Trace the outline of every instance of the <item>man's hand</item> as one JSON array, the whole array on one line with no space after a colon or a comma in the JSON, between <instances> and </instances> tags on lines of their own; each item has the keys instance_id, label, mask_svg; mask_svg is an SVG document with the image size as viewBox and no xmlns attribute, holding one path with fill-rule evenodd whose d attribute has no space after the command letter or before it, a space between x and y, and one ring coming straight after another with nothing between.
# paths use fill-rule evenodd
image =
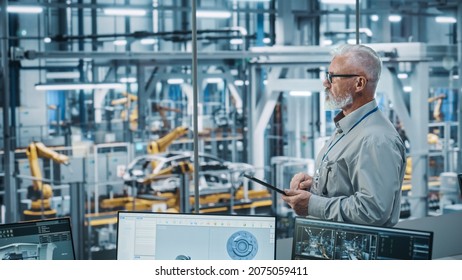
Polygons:
<instances>
[{"instance_id":1,"label":"man's hand","mask_svg":"<svg viewBox=\"0 0 462 280\"><path fill-rule=\"evenodd\" d=\"M304 190L309 191L311 187L313 180L314 179L310 176L304 173L298 173L292 177L290 184L290 189L291 191L300 190Z\"/></svg>"},{"instance_id":2,"label":"man's hand","mask_svg":"<svg viewBox=\"0 0 462 280\"><path fill-rule=\"evenodd\" d=\"M283 195L282 198L285 202L289 204L290 207L294 210L297 215L302 216L307 216L308 214L308 206L309 200L312 194L310 192L303 190L295 190L289 189L291 190L285 190L286 195Z\"/></svg>"}]
</instances>

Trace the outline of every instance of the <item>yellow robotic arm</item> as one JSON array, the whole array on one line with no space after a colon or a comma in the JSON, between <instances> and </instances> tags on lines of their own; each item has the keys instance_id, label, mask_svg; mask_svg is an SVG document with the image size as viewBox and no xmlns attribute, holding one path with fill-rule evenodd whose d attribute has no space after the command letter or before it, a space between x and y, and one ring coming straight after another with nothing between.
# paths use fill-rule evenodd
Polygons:
<instances>
[{"instance_id":1,"label":"yellow robotic arm","mask_svg":"<svg viewBox=\"0 0 462 280\"><path fill-rule=\"evenodd\" d=\"M111 101L111 106L123 105L127 108L121 112L120 116L122 120L126 120L127 118L128 110L130 109L130 105L132 102L136 102L138 100L138 96L125 92L121 94L125 96L125 97L117 99ZM133 131L137 129L138 111L137 107L135 107L135 108L133 108L129 116L128 120L130 123L130 127Z\"/></svg>"},{"instance_id":2,"label":"yellow robotic arm","mask_svg":"<svg viewBox=\"0 0 462 280\"><path fill-rule=\"evenodd\" d=\"M34 210L39 210L43 207L49 210L50 206L50 198L52 197L53 193L51 186L47 184L43 184L42 179L42 175L39 164L38 158L48 158L56 162L67 165L69 164L69 159L66 155L60 154L46 147L43 143L37 142L32 142L28 147L26 151L27 156L29 161L31 174L34 178L33 183L33 191L41 196L39 198L33 199L31 209Z\"/></svg>"},{"instance_id":3,"label":"yellow robotic arm","mask_svg":"<svg viewBox=\"0 0 462 280\"><path fill-rule=\"evenodd\" d=\"M147 150L149 154L157 154L163 152L165 152L168 146L169 146L177 139L188 132L188 128L183 126L182 127L178 127L173 130L161 138L158 139L154 141L151 141L148 145Z\"/></svg>"},{"instance_id":4,"label":"yellow robotic arm","mask_svg":"<svg viewBox=\"0 0 462 280\"><path fill-rule=\"evenodd\" d=\"M150 142L147 147L147 152L150 154L156 154L160 153L165 152L168 147L177 139L183 135L187 133L188 129L187 127L182 126L176 128L161 138L158 139ZM154 170L157 165L157 162L152 160L151 165Z\"/></svg>"},{"instance_id":5,"label":"yellow robotic arm","mask_svg":"<svg viewBox=\"0 0 462 280\"><path fill-rule=\"evenodd\" d=\"M443 120L443 115L441 111L441 109L442 103L444 98L446 98L446 95L442 94L437 96L429 98L428 97L428 102L431 103L436 101L437 102L434 109L433 114L434 119L439 122Z\"/></svg>"},{"instance_id":6,"label":"yellow robotic arm","mask_svg":"<svg viewBox=\"0 0 462 280\"><path fill-rule=\"evenodd\" d=\"M172 174L185 174L192 173L194 169L192 163L184 161L182 161L177 164L177 165L166 168L161 170L156 174L151 174L144 178L142 182L144 184L149 184L154 181L159 177Z\"/></svg>"}]
</instances>

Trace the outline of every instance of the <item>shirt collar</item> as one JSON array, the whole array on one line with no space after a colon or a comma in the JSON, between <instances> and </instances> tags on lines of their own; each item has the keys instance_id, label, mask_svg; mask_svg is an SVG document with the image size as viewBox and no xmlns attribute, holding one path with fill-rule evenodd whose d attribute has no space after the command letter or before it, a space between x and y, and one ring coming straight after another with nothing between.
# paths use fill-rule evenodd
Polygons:
<instances>
[{"instance_id":1,"label":"shirt collar","mask_svg":"<svg viewBox=\"0 0 462 280\"><path fill-rule=\"evenodd\" d=\"M339 133L348 132L362 117L370 111L377 107L377 103L375 99L360 107L346 116L344 115L342 111L336 115L334 119L338 134Z\"/></svg>"}]
</instances>

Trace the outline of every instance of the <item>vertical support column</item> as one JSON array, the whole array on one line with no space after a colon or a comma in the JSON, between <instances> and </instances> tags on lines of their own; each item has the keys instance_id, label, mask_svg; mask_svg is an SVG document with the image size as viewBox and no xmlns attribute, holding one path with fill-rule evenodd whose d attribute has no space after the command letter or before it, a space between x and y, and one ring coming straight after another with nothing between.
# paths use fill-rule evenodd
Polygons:
<instances>
[{"instance_id":1,"label":"vertical support column","mask_svg":"<svg viewBox=\"0 0 462 280\"><path fill-rule=\"evenodd\" d=\"M72 183L70 187L70 191L71 203L70 208L71 222L73 234L73 240L75 249L76 259L83 259L84 253L84 246L89 244L84 244L83 240L85 223L85 198L83 189L85 185L78 183ZM90 227L90 223L86 226Z\"/></svg>"},{"instance_id":2,"label":"vertical support column","mask_svg":"<svg viewBox=\"0 0 462 280\"><path fill-rule=\"evenodd\" d=\"M428 144L427 140L429 116L428 109L429 105L427 101L429 89L429 81L428 76L429 70L429 66L427 62L420 62L416 65L414 73L411 78L412 91L410 100L411 108L412 132L409 136L411 145L412 169L412 189L409 197L411 206L411 217L418 218L427 216L428 208L428 202L427 198L428 192L428 177L427 173L428 165Z\"/></svg>"},{"instance_id":3,"label":"vertical support column","mask_svg":"<svg viewBox=\"0 0 462 280\"><path fill-rule=\"evenodd\" d=\"M200 169L199 158L198 119L198 70L197 47L197 18L196 14L197 6L196 0L192 0L192 13L191 17L192 27L192 73L193 95L193 129L194 133L193 137L194 147L194 175L193 179L194 181L195 213L199 213L199 175Z\"/></svg>"},{"instance_id":4,"label":"vertical support column","mask_svg":"<svg viewBox=\"0 0 462 280\"><path fill-rule=\"evenodd\" d=\"M4 159L4 181L5 197L4 197L6 213L5 214L5 219L6 223L17 222L19 219L17 211L18 211L16 187L14 180L12 180L13 176L14 156L12 149L12 140L11 135L12 131L10 117L10 101L11 99L9 79L9 59L8 55L9 51L9 28L7 8L7 0L0 0L1 6L0 18L1 18L0 30L1 44L1 69L3 76L3 94L2 92L3 100L3 117Z\"/></svg>"},{"instance_id":5,"label":"vertical support column","mask_svg":"<svg viewBox=\"0 0 462 280\"><path fill-rule=\"evenodd\" d=\"M148 101L147 92L146 94L145 72L145 68L140 61L137 65L137 71L138 93L138 98L137 102L138 114L138 131L144 132L146 127L147 105Z\"/></svg>"},{"instance_id":6,"label":"vertical support column","mask_svg":"<svg viewBox=\"0 0 462 280\"><path fill-rule=\"evenodd\" d=\"M277 7L278 7L278 11L276 19L275 31L276 37L276 45L293 45L294 38L294 31L296 30L294 22L294 18L291 10L292 6L292 2L296 2L297 1L278 0Z\"/></svg>"},{"instance_id":7,"label":"vertical support column","mask_svg":"<svg viewBox=\"0 0 462 280\"><path fill-rule=\"evenodd\" d=\"M462 73L462 19L462 3L458 3L457 16L458 19L457 24L457 41L458 63L458 70L459 80L457 88L458 92L458 146L459 150L457 154L457 163L456 168L460 173L462 170L462 112L461 114L462 108L462 77L461 79Z\"/></svg>"}]
</instances>

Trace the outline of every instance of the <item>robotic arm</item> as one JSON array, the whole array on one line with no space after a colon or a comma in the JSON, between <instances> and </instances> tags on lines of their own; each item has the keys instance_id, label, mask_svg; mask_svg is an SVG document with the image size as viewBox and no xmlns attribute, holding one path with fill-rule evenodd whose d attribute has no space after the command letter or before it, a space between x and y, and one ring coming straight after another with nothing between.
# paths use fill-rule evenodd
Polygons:
<instances>
[{"instance_id":1,"label":"robotic arm","mask_svg":"<svg viewBox=\"0 0 462 280\"><path fill-rule=\"evenodd\" d=\"M130 109L130 105L132 102L136 102L139 98L137 96L129 93L123 92L125 93L122 93L125 97L117 99L111 101L111 105L114 106L120 105L124 105L126 109L123 110L120 115L121 119L126 120L127 118L128 110ZM138 110L136 106L135 108L133 108L128 118L132 130L136 130L137 126L138 114Z\"/></svg>"},{"instance_id":2,"label":"robotic arm","mask_svg":"<svg viewBox=\"0 0 462 280\"><path fill-rule=\"evenodd\" d=\"M167 147L171 145L173 141L177 139L188 132L188 128L186 127L178 127L173 130L161 138L156 140L149 143L147 149L149 154L157 154L166 151Z\"/></svg>"},{"instance_id":3,"label":"robotic arm","mask_svg":"<svg viewBox=\"0 0 462 280\"><path fill-rule=\"evenodd\" d=\"M60 154L46 147L43 143L37 142L32 142L28 147L26 151L27 156L29 161L31 174L35 179L33 181L32 192L27 195L32 198L32 209L37 210L41 209L43 203L43 208L50 208L50 198L52 197L53 193L51 186L47 184L43 184L42 179L42 175L39 164L38 158L48 158L56 162L67 165L69 164L69 159L66 155Z\"/></svg>"}]
</instances>

